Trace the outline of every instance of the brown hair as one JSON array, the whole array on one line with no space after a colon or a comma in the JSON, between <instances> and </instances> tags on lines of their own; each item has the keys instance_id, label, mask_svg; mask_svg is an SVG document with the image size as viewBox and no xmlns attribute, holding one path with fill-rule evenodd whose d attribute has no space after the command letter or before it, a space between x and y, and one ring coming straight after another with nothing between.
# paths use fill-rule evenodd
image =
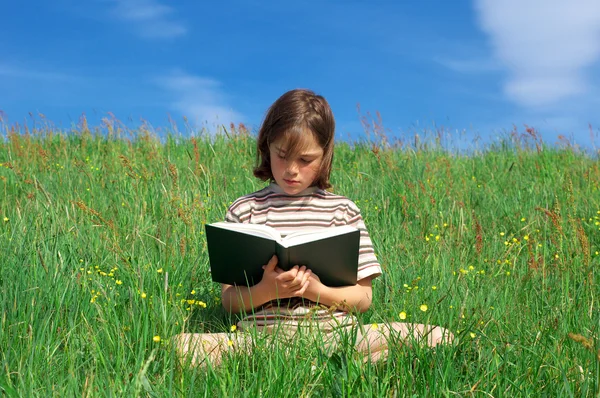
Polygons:
<instances>
[{"instance_id":1,"label":"brown hair","mask_svg":"<svg viewBox=\"0 0 600 398\"><path fill-rule=\"evenodd\" d=\"M323 156L320 170L312 184L324 190L331 187L329 180L333 156L335 121L330 107L325 98L309 90L303 89L295 89L285 93L274 102L268 110L264 120L259 131L257 143L257 165L254 169L254 175L264 181L273 179L269 147L274 142L282 138L286 141L286 152L288 156L294 156L302 150L302 137L308 133L312 133L323 150Z\"/></svg>"}]
</instances>

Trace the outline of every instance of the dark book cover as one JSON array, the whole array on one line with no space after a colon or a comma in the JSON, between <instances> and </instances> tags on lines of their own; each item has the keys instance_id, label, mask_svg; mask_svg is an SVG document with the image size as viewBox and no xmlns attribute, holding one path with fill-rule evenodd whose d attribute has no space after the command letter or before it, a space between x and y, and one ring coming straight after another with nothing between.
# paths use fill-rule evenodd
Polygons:
<instances>
[{"instance_id":1,"label":"dark book cover","mask_svg":"<svg viewBox=\"0 0 600 398\"><path fill-rule=\"evenodd\" d=\"M205 226L212 280L220 283L251 286L259 282L262 278L263 271L262 266L266 264L274 253L278 255L278 267L287 270L296 265L305 265L317 275L323 284L333 287L353 285L357 283L358 258L360 234L358 230L286 248L273 240L217 227L208 224Z\"/></svg>"}]
</instances>

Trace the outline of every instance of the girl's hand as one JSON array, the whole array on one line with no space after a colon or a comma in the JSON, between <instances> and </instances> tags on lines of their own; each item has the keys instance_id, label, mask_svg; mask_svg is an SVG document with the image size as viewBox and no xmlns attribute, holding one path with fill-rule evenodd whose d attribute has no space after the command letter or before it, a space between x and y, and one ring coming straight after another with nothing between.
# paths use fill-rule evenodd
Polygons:
<instances>
[{"instance_id":1,"label":"girl's hand","mask_svg":"<svg viewBox=\"0 0 600 398\"><path fill-rule=\"evenodd\" d=\"M311 276L309 277L308 284L307 288L304 293L304 297L312 301L318 302L321 295L326 286L321 282L319 276L311 272Z\"/></svg>"},{"instance_id":2,"label":"girl's hand","mask_svg":"<svg viewBox=\"0 0 600 398\"><path fill-rule=\"evenodd\" d=\"M284 271L276 266L278 260L275 254L264 267L263 277L260 283L262 289L264 289L272 299L279 298L299 297L303 295L308 287L310 277L313 273L305 267L296 265L288 271Z\"/></svg>"},{"instance_id":3,"label":"girl's hand","mask_svg":"<svg viewBox=\"0 0 600 398\"><path fill-rule=\"evenodd\" d=\"M279 274L276 279L278 286L283 287L287 291L292 292L291 296L298 297L302 296L308 287L310 277L313 273L305 266L296 265L286 272L277 267L276 270Z\"/></svg>"}]
</instances>

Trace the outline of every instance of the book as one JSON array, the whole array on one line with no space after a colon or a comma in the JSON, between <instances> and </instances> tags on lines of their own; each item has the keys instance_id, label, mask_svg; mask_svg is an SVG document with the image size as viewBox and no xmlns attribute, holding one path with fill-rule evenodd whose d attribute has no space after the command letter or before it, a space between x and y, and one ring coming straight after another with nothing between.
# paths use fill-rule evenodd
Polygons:
<instances>
[{"instance_id":1,"label":"book","mask_svg":"<svg viewBox=\"0 0 600 398\"><path fill-rule=\"evenodd\" d=\"M252 286L262 280L263 268L275 253L278 258L278 267L286 271L296 265L304 265L319 277L322 283L332 287L353 285L357 284L358 260L360 234L359 230L351 226L342 226L294 232L283 238L274 228L264 225L220 222L205 225L212 281L227 284Z\"/></svg>"}]
</instances>

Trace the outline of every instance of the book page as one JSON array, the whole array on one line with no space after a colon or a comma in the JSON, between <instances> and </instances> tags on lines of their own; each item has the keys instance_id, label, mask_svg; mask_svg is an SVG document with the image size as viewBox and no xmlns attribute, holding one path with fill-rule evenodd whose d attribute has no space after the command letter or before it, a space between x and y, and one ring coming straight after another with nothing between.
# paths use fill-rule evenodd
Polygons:
<instances>
[{"instance_id":1,"label":"book page","mask_svg":"<svg viewBox=\"0 0 600 398\"><path fill-rule=\"evenodd\" d=\"M356 228L348 225L344 226L334 227L326 227L318 229L305 231L300 231L292 233L283 238L280 243L285 247L300 245L304 243L315 241L352 232L357 230Z\"/></svg>"},{"instance_id":2,"label":"book page","mask_svg":"<svg viewBox=\"0 0 600 398\"><path fill-rule=\"evenodd\" d=\"M260 237L272 240L279 242L282 240L280 234L273 228L265 225L253 224L236 223L224 222L216 222L218 223L209 224L212 226L229 230L235 231L249 235Z\"/></svg>"}]
</instances>

